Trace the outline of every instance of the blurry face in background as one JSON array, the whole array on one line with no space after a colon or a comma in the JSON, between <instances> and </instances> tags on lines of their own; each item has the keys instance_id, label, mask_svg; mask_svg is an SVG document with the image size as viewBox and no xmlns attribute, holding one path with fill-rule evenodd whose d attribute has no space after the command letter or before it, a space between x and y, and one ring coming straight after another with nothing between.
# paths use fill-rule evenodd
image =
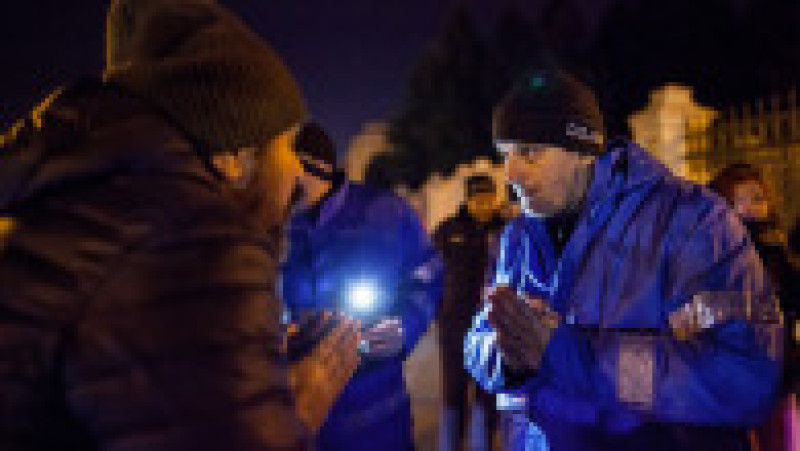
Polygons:
<instances>
[{"instance_id":1,"label":"blurry face in background","mask_svg":"<svg viewBox=\"0 0 800 451\"><path fill-rule=\"evenodd\" d=\"M490 219L498 208L498 204L496 192L478 192L480 193L475 193L466 199L467 209L472 216L483 221Z\"/></svg>"},{"instance_id":2,"label":"blurry face in background","mask_svg":"<svg viewBox=\"0 0 800 451\"><path fill-rule=\"evenodd\" d=\"M758 181L746 181L736 185L733 190L732 197L732 202L734 210L740 217L743 221L758 221L768 219L770 214L770 204L763 187Z\"/></svg>"},{"instance_id":3,"label":"blurry face in background","mask_svg":"<svg viewBox=\"0 0 800 451\"><path fill-rule=\"evenodd\" d=\"M588 174L594 157L567 151L563 148L546 144L534 144L514 142L495 143L499 152L504 155L507 180L519 198L522 211L528 216L549 217L578 206L585 193Z\"/></svg>"}]
</instances>

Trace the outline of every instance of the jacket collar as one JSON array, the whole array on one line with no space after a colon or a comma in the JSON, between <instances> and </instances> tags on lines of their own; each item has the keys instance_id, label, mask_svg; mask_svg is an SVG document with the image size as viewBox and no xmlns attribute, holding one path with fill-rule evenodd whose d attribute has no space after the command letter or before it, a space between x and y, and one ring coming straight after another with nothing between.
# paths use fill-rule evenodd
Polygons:
<instances>
[{"instance_id":1,"label":"jacket collar","mask_svg":"<svg viewBox=\"0 0 800 451\"><path fill-rule=\"evenodd\" d=\"M317 225L318 227L322 227L331 221L343 208L350 189L350 182L346 181L343 181L336 191L327 199L321 207L319 218Z\"/></svg>"},{"instance_id":2,"label":"jacket collar","mask_svg":"<svg viewBox=\"0 0 800 451\"><path fill-rule=\"evenodd\" d=\"M673 177L667 168L644 150L632 143L618 143L595 161L592 178L587 196L574 231L558 259L553 244L549 239L543 218L524 217L520 224L531 242L526 250L529 253L535 250L538 256L540 273L534 275L540 284L549 287L553 306L563 313L578 268L599 232L605 229L609 232L609 239L615 239L623 230L628 221L627 217L634 213L642 201L642 196L628 194L645 193L666 177ZM607 227L612 219L616 228L612 230Z\"/></svg>"},{"instance_id":3,"label":"jacket collar","mask_svg":"<svg viewBox=\"0 0 800 451\"><path fill-rule=\"evenodd\" d=\"M324 227L326 225L341 212L345 205L345 201L351 189L352 182L345 180L338 187L332 188L336 190L324 199L319 207L319 211L318 215L312 215L310 211L302 211L298 213L293 222L304 228L313 229Z\"/></svg>"},{"instance_id":4,"label":"jacket collar","mask_svg":"<svg viewBox=\"0 0 800 451\"><path fill-rule=\"evenodd\" d=\"M652 155L634 143L625 141L616 141L611 143L606 152L595 160L593 171L593 175L587 198L587 205L597 205L610 197L633 191L672 176L669 170Z\"/></svg>"}]
</instances>

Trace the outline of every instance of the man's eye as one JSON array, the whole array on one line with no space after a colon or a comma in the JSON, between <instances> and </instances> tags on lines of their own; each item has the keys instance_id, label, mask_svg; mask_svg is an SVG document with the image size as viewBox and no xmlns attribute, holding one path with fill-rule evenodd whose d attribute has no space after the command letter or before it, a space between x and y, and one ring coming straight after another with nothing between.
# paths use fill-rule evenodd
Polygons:
<instances>
[{"instance_id":1,"label":"man's eye","mask_svg":"<svg viewBox=\"0 0 800 451\"><path fill-rule=\"evenodd\" d=\"M541 154L538 149L532 148L524 148L526 149L521 149L519 152L520 157L521 157L526 160L533 161L531 160L536 160L540 155Z\"/></svg>"}]
</instances>

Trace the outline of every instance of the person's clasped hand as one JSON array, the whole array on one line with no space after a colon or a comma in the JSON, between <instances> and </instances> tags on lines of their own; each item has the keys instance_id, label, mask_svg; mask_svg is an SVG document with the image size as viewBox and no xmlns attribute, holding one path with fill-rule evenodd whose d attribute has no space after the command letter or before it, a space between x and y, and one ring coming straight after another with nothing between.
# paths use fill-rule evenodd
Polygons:
<instances>
[{"instance_id":1,"label":"person's clasped hand","mask_svg":"<svg viewBox=\"0 0 800 451\"><path fill-rule=\"evenodd\" d=\"M714 310L709 307L711 303L705 300L704 294L696 294L691 301L683 305L678 309L670 314L668 318L670 328L674 337L682 342L696 338L703 331L714 325L717 321Z\"/></svg>"},{"instance_id":2,"label":"person's clasped hand","mask_svg":"<svg viewBox=\"0 0 800 451\"><path fill-rule=\"evenodd\" d=\"M334 321L335 325L309 353L291 365L291 379L298 414L313 433L321 427L334 403L360 364L358 345L361 339L360 326L358 322L339 315L325 315L325 321Z\"/></svg>"},{"instance_id":3,"label":"person's clasped hand","mask_svg":"<svg viewBox=\"0 0 800 451\"><path fill-rule=\"evenodd\" d=\"M497 333L497 339L503 355L504 362L514 371L534 371L538 369L547 346L554 331L560 323L559 315L550 309L544 300L539 298L519 296L512 288L506 285L499 285L489 289L486 295L486 299L491 306L488 316L490 322Z\"/></svg>"}]
</instances>

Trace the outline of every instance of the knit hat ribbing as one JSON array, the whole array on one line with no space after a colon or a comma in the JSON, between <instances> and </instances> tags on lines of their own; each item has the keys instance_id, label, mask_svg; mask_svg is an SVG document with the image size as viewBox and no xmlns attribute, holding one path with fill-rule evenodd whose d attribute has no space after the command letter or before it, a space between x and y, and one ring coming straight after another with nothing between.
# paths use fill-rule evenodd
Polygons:
<instances>
[{"instance_id":1,"label":"knit hat ribbing","mask_svg":"<svg viewBox=\"0 0 800 451\"><path fill-rule=\"evenodd\" d=\"M189 135L208 151L217 152L260 146L290 127L305 120L307 112L301 93L290 72L273 49L231 13L211 0L114 0L107 15L105 80L120 84L159 107Z\"/></svg>"},{"instance_id":2,"label":"knit hat ribbing","mask_svg":"<svg viewBox=\"0 0 800 451\"><path fill-rule=\"evenodd\" d=\"M591 89L569 74L557 69L536 71L526 77L512 88L496 107L493 116L493 137L495 141L510 141L559 145L569 150L587 154L599 154L602 150L604 132L603 119L596 99Z\"/></svg>"},{"instance_id":3,"label":"knit hat ribbing","mask_svg":"<svg viewBox=\"0 0 800 451\"><path fill-rule=\"evenodd\" d=\"M305 155L328 164L332 167L337 167L337 157L335 144L332 139L320 125L314 122L310 122L303 125L300 129L295 137L294 144L294 151L299 155Z\"/></svg>"},{"instance_id":4,"label":"knit hat ribbing","mask_svg":"<svg viewBox=\"0 0 800 451\"><path fill-rule=\"evenodd\" d=\"M345 175L337 163L337 157L335 144L332 139L320 125L314 122L308 122L297 132L293 145L293 150L300 158L301 164L306 172L314 176L324 180L332 181L337 183L343 179ZM326 168L317 163L323 163L330 167Z\"/></svg>"}]
</instances>

